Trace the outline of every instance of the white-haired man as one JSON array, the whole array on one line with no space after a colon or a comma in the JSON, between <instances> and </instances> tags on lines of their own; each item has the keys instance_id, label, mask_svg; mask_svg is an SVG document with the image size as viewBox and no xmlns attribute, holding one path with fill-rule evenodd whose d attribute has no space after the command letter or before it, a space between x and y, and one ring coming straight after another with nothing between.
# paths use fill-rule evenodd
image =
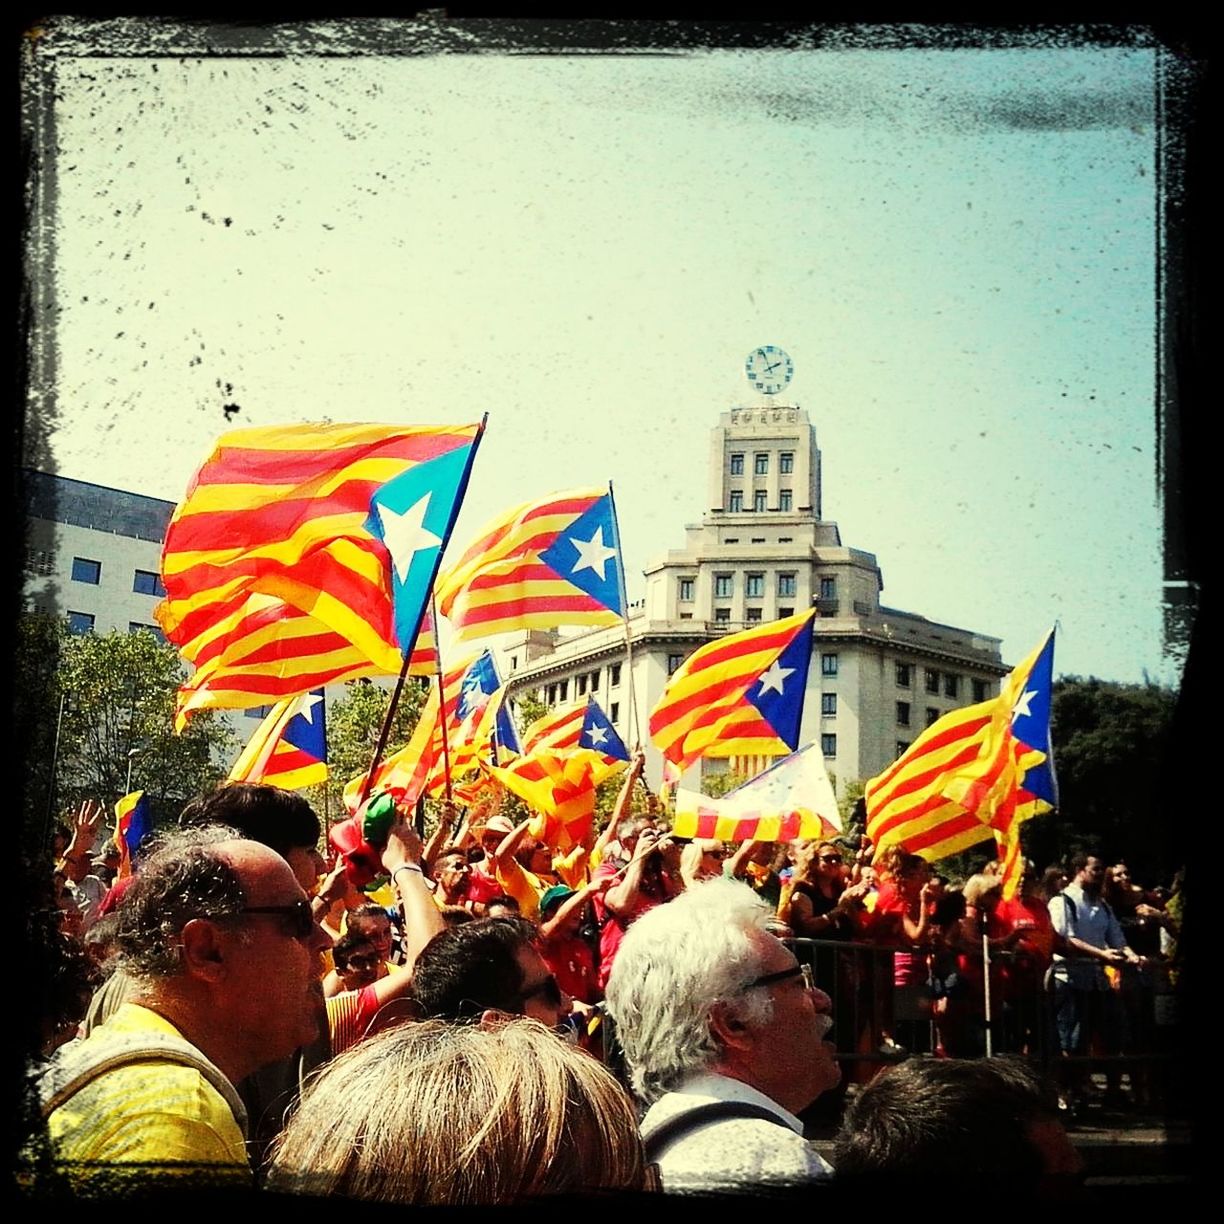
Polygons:
<instances>
[{"instance_id":1,"label":"white-haired man","mask_svg":"<svg viewBox=\"0 0 1224 1224\"><path fill-rule=\"evenodd\" d=\"M684 1193L750 1193L794 1188L829 1176L832 1170L806 1142L797 1113L841 1079L831 1044L823 1040L831 1026L829 997L812 986L808 970L765 926L773 915L746 884L724 878L696 884L676 899L641 916L626 933L608 982L606 1000L638 1095L651 1104L641 1126L648 1153L659 1166L664 1191Z\"/></svg>"}]
</instances>

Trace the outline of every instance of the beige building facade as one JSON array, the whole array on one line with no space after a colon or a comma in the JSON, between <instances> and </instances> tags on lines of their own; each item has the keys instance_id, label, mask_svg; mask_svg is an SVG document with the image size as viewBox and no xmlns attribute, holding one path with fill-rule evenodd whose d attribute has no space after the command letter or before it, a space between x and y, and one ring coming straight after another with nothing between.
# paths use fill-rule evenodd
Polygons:
<instances>
[{"instance_id":1,"label":"beige building facade","mask_svg":"<svg viewBox=\"0 0 1224 1224\"><path fill-rule=\"evenodd\" d=\"M802 407L770 403L724 411L711 433L707 509L699 523L686 526L683 546L652 559L645 568L646 596L629 610L627 652L625 626L569 635L536 631L511 639L500 660L513 694L532 692L551 706L595 695L626 742L646 746L649 781L661 780L662 758L648 743L647 720L671 673L699 646L721 636L816 606L817 618L799 743L818 742L840 791L851 781L869 779L890 763L923 729L949 710L997 695L1000 677L1006 674L997 638L882 605L883 576L875 554L843 544L837 522L822 518L821 459L814 428ZM709 759L700 764L701 777L726 770L727 761ZM698 784L698 767L684 781Z\"/></svg>"}]
</instances>

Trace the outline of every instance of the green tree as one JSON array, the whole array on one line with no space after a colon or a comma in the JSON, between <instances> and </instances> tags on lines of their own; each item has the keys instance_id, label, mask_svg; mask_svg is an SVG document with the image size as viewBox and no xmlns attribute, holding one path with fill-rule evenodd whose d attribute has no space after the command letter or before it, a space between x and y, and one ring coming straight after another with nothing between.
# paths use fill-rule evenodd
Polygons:
<instances>
[{"instance_id":1,"label":"green tree","mask_svg":"<svg viewBox=\"0 0 1224 1224\"><path fill-rule=\"evenodd\" d=\"M146 791L155 824L174 817L187 800L210 788L223 777L237 740L221 717L212 711L195 712L180 735L174 731L175 696L187 674L174 648L147 631L124 633L117 631L61 636L53 688L43 695L55 711L64 697L56 766L56 800L60 809L92 797L109 807L128 790L129 768L131 788Z\"/></svg>"},{"instance_id":2,"label":"green tree","mask_svg":"<svg viewBox=\"0 0 1224 1224\"><path fill-rule=\"evenodd\" d=\"M1025 823L1023 842L1027 853L1041 865L1063 859L1078 850L1095 848L1112 860L1125 858L1142 881L1154 882L1177 866L1178 845L1166 836L1175 815L1164 810L1165 768L1176 696L1171 690L1152 684L1136 685L1107 682L1091 677L1065 676L1054 684L1051 725L1060 804L1058 810Z\"/></svg>"}]
</instances>

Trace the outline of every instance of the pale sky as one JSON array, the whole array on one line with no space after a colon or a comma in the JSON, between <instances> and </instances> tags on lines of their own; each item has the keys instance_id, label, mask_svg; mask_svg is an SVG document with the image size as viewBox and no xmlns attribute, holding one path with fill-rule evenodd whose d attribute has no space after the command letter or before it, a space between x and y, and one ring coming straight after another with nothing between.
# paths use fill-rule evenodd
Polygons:
<instances>
[{"instance_id":1,"label":"pale sky","mask_svg":"<svg viewBox=\"0 0 1224 1224\"><path fill-rule=\"evenodd\" d=\"M1156 51L1083 47L988 50L707 50L656 55L434 54L329 58L310 52L277 58L98 57L67 39L27 80L27 99L53 84L56 151L44 265L58 308L40 338L54 358L49 381L35 386L60 474L178 501L195 467L226 428L327 418L419 423L490 419L449 555L501 508L571 486L614 482L632 600L647 560L684 543L684 528L705 510L708 432L725 409L761 400L742 376L747 352L770 342L792 355L796 377L780 400L808 410L823 454L823 514L839 524L844 543L877 554L888 605L1003 638L1004 660L1014 664L1059 620L1057 672L1177 682L1178 663L1161 645L1161 535L1155 447Z\"/></svg>"}]
</instances>

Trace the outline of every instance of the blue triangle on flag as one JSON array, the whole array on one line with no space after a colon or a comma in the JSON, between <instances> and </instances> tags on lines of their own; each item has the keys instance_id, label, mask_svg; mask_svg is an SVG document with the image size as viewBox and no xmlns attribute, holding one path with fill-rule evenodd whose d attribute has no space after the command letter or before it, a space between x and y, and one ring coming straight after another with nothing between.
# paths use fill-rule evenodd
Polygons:
<instances>
[{"instance_id":1,"label":"blue triangle on flag","mask_svg":"<svg viewBox=\"0 0 1224 1224\"><path fill-rule=\"evenodd\" d=\"M620 560L610 495L605 494L561 532L550 546L540 553L540 559L561 577L618 615L624 615L621 597Z\"/></svg>"},{"instance_id":2,"label":"blue triangle on flag","mask_svg":"<svg viewBox=\"0 0 1224 1224\"><path fill-rule=\"evenodd\" d=\"M366 530L385 545L389 553L394 625L397 642L404 654L410 652L440 557L440 551L450 528L456 500L462 492L471 446L460 446L449 452L414 465L377 489L371 497L371 511L364 524Z\"/></svg>"},{"instance_id":3,"label":"blue triangle on flag","mask_svg":"<svg viewBox=\"0 0 1224 1224\"><path fill-rule=\"evenodd\" d=\"M306 707L305 712L299 712L288 721L282 734L282 741L321 761L326 760L325 706L322 689L315 689L301 701Z\"/></svg>"},{"instance_id":4,"label":"blue triangle on flag","mask_svg":"<svg viewBox=\"0 0 1224 1224\"><path fill-rule=\"evenodd\" d=\"M1045 645L1039 654L1023 684L1020 696L1012 710L1011 731L1014 738L1025 746L1046 753L1046 759L1026 771L1022 784L1024 790L1052 804L1057 803L1056 783L1053 771L1053 759L1050 732L1050 718L1053 678L1054 633L1052 630Z\"/></svg>"},{"instance_id":5,"label":"blue triangle on flag","mask_svg":"<svg viewBox=\"0 0 1224 1224\"><path fill-rule=\"evenodd\" d=\"M589 698L578 743L580 747L597 751L619 760L630 761L630 755L624 743L608 719L602 708L594 698Z\"/></svg>"},{"instance_id":6,"label":"blue triangle on flag","mask_svg":"<svg viewBox=\"0 0 1224 1224\"><path fill-rule=\"evenodd\" d=\"M813 619L809 619L775 660L748 689L746 696L774 730L775 734L793 751L797 748L812 647L812 633Z\"/></svg>"},{"instance_id":7,"label":"blue triangle on flag","mask_svg":"<svg viewBox=\"0 0 1224 1224\"><path fill-rule=\"evenodd\" d=\"M456 722L462 722L471 715L473 711L483 704L483 699L495 692L502 685L491 653L486 649L469 667L463 678L456 711Z\"/></svg>"}]
</instances>

